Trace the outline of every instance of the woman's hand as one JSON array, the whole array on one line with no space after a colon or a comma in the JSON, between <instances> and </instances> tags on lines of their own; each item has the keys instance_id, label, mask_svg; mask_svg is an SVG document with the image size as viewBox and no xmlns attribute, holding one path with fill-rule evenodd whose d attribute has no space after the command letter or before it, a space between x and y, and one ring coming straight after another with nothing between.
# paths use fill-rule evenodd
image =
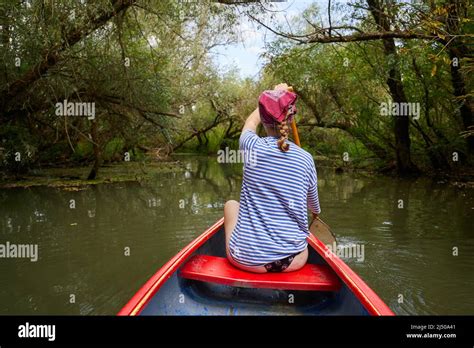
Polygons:
<instances>
[{"instance_id":1,"label":"woman's hand","mask_svg":"<svg viewBox=\"0 0 474 348\"><path fill-rule=\"evenodd\" d=\"M289 87L286 83L281 83L277 85L274 88L274 90L282 90L287 91Z\"/></svg>"}]
</instances>

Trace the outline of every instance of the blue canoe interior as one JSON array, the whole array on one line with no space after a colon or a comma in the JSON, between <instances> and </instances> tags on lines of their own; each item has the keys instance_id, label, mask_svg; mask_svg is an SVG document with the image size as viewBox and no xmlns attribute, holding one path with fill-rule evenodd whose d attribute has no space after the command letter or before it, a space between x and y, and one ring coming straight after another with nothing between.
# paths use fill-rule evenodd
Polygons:
<instances>
[{"instance_id":1,"label":"blue canoe interior","mask_svg":"<svg viewBox=\"0 0 474 348\"><path fill-rule=\"evenodd\" d=\"M225 234L222 226L204 243L186 257L161 285L157 291L142 306L136 314L143 315L332 315L371 315L360 299L338 276L324 258L310 245L308 263L303 271L289 272L282 276L274 273L259 275L252 274L249 278L254 282L242 280L242 271L233 272L230 276L225 264ZM209 268L213 265L217 265L214 273L209 276ZM272 284L266 284L266 277L272 277ZM210 267L200 267L203 263Z\"/></svg>"}]
</instances>

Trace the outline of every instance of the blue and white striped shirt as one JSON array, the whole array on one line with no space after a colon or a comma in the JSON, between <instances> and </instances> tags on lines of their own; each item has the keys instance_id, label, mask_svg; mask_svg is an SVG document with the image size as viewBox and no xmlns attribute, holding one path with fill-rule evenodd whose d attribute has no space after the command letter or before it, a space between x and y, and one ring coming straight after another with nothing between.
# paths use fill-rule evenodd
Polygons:
<instances>
[{"instance_id":1,"label":"blue and white striped shirt","mask_svg":"<svg viewBox=\"0 0 474 348\"><path fill-rule=\"evenodd\" d=\"M309 234L307 209L319 214L320 210L317 187L317 176L314 161L311 155L306 151L289 141L290 147L289 152L282 152L278 147L276 137L260 137L250 130L245 130L240 137L240 150L244 150L244 170L240 201L240 205L237 223L231 237L229 247L231 255L237 262L249 266L259 266L282 259L296 253L303 251L307 246L306 238Z\"/></svg>"}]
</instances>

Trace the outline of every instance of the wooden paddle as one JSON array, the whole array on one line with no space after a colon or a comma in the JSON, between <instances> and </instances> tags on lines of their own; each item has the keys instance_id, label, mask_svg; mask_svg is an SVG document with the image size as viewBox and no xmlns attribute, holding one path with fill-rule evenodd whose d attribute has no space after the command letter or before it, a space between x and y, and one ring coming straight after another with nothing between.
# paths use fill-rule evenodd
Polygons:
<instances>
[{"instance_id":1,"label":"wooden paddle","mask_svg":"<svg viewBox=\"0 0 474 348\"><path fill-rule=\"evenodd\" d=\"M333 243L336 243L336 238L330 229L330 227L321 219L318 217L312 221L309 228L310 232L320 240L326 245L333 245ZM295 117L293 117L291 125L293 136L293 140L295 144L301 147L301 145L297 127L296 124ZM294 92L293 87L289 86L288 91Z\"/></svg>"}]
</instances>

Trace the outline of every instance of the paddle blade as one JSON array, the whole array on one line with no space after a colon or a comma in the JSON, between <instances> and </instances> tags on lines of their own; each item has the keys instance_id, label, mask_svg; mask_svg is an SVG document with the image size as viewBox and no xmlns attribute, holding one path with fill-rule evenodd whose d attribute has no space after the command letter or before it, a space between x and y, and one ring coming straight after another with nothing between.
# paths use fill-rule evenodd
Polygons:
<instances>
[{"instance_id":1,"label":"paddle blade","mask_svg":"<svg viewBox=\"0 0 474 348\"><path fill-rule=\"evenodd\" d=\"M322 221L322 220L318 218L312 221L309 229L311 233L326 245L334 245L332 244L337 242L334 235L330 230L329 226Z\"/></svg>"}]
</instances>

